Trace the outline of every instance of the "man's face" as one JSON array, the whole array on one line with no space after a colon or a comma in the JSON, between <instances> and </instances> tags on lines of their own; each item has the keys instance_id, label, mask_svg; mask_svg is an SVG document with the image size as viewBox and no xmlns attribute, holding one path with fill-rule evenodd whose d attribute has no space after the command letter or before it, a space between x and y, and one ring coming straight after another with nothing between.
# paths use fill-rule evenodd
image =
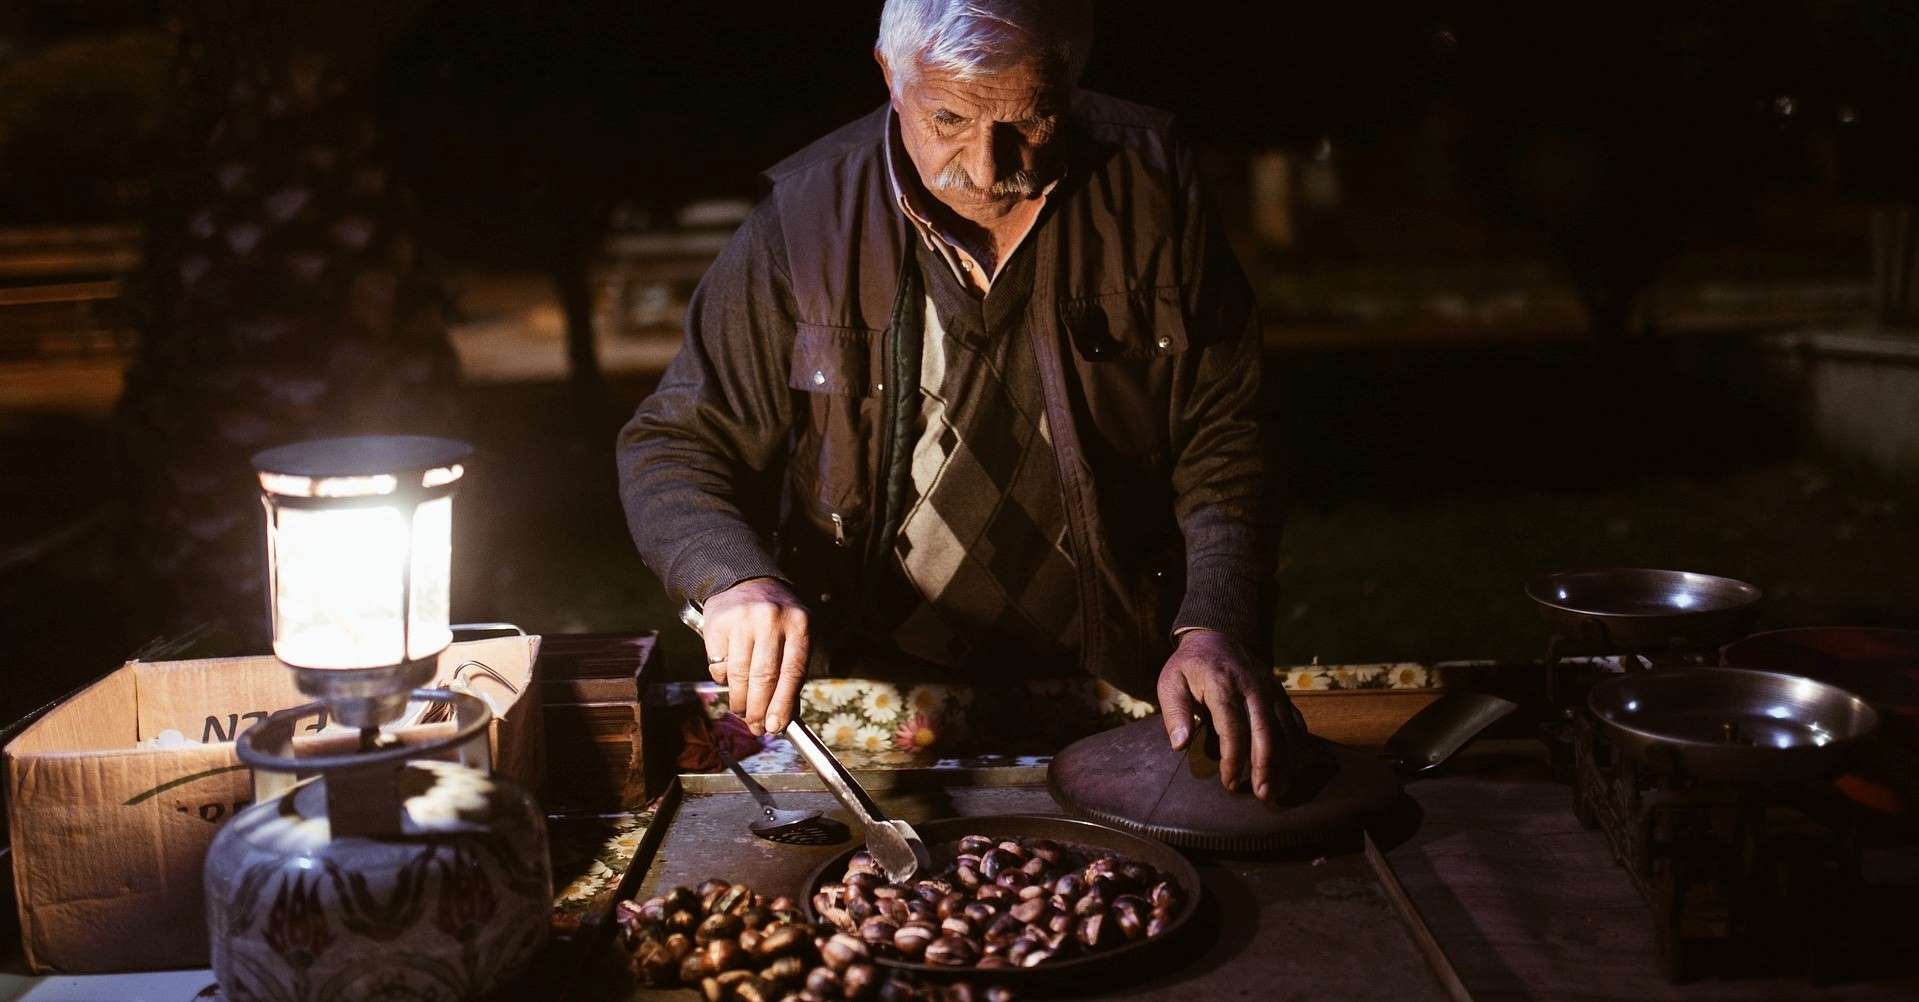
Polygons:
<instances>
[{"instance_id":1,"label":"man's face","mask_svg":"<svg viewBox=\"0 0 1919 1002\"><path fill-rule=\"evenodd\" d=\"M1035 197L1057 174L1055 148L1069 92L1063 73L1037 58L1000 70L965 78L924 66L897 87L892 69L882 62L901 130L902 143L925 188L957 216L980 225L990 225L1027 199Z\"/></svg>"}]
</instances>

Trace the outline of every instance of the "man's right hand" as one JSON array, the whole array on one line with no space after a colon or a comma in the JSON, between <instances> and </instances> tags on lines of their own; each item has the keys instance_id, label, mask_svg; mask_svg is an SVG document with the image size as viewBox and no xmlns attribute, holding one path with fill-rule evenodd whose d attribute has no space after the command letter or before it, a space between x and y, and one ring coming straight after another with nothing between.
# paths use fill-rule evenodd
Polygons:
<instances>
[{"instance_id":1,"label":"man's right hand","mask_svg":"<svg viewBox=\"0 0 1919 1002\"><path fill-rule=\"evenodd\" d=\"M806 670L810 645L809 616L804 606L784 583L774 578L751 578L709 597L703 608L704 624L703 635L712 679L728 687L730 710L743 717L753 734L780 731L794 715Z\"/></svg>"}]
</instances>

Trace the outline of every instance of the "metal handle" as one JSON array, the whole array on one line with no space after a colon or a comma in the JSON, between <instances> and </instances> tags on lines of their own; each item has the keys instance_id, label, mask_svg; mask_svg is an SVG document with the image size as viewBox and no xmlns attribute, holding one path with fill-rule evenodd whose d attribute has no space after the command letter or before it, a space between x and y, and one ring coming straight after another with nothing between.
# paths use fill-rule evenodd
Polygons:
<instances>
[{"instance_id":1,"label":"metal handle","mask_svg":"<svg viewBox=\"0 0 1919 1002\"><path fill-rule=\"evenodd\" d=\"M884 812L804 721L796 716L784 730L784 734L796 747L827 788L869 830L884 824L889 820Z\"/></svg>"},{"instance_id":2,"label":"metal handle","mask_svg":"<svg viewBox=\"0 0 1919 1002\"><path fill-rule=\"evenodd\" d=\"M724 739L716 737L715 747L723 763L731 770L753 798L767 813L769 817L779 808L770 795L738 762L727 747Z\"/></svg>"}]
</instances>

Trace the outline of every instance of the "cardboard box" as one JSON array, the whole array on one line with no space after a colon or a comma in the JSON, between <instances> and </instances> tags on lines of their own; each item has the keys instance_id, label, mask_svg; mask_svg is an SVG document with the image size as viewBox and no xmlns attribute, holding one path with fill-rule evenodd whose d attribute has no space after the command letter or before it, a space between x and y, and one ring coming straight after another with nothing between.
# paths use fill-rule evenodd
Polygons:
<instances>
[{"instance_id":1,"label":"cardboard box","mask_svg":"<svg viewBox=\"0 0 1919 1002\"><path fill-rule=\"evenodd\" d=\"M251 774L234 753L233 735L277 710L305 703L288 670L271 656L172 662L130 662L53 709L10 742L4 751L14 874L25 957L36 972L88 972L203 966L208 962L202 883L202 860L221 823L251 801ZM453 644L441 657L435 684L474 677L468 662L480 662L508 680L513 691L491 680L470 682L500 709L489 734L496 771L534 789L544 773L542 720L534 669L539 637L509 637ZM402 740L419 741L450 733L451 723L404 729ZM145 743L168 731L178 731L188 742L160 748Z\"/></svg>"}]
</instances>

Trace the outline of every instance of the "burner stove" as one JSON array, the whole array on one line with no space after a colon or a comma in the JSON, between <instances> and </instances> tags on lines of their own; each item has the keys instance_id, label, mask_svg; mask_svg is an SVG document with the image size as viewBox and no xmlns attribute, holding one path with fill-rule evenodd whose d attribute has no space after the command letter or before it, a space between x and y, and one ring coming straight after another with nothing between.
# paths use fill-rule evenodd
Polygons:
<instances>
[{"instance_id":1,"label":"burner stove","mask_svg":"<svg viewBox=\"0 0 1919 1002\"><path fill-rule=\"evenodd\" d=\"M1651 910L1658 961L1665 976L1678 982L1712 969L1717 973L1802 971L1819 980L1822 959L1841 956L1852 902L1861 899L1859 816L1824 783L1753 787L1691 781L1675 768L1619 755L1590 711L1579 708L1570 722L1575 814L1586 827L1600 829Z\"/></svg>"}]
</instances>

